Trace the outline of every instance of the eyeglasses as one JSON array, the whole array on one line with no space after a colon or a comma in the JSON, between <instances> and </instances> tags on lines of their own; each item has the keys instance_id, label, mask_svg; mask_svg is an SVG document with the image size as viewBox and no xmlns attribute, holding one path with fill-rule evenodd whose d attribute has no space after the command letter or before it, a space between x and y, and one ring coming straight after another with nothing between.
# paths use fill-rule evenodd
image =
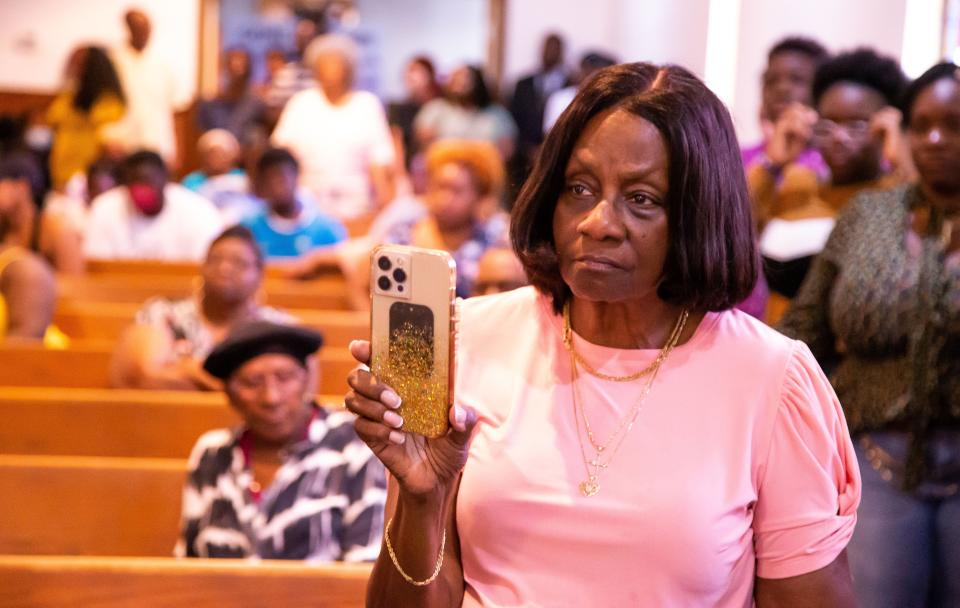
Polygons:
<instances>
[{"instance_id":1,"label":"eyeglasses","mask_svg":"<svg viewBox=\"0 0 960 608\"><path fill-rule=\"evenodd\" d=\"M836 122L828 119L820 119L814 124L812 132L815 139L823 140L840 134L841 132L848 137L854 139L859 139L868 136L870 132L870 121L861 119Z\"/></svg>"}]
</instances>

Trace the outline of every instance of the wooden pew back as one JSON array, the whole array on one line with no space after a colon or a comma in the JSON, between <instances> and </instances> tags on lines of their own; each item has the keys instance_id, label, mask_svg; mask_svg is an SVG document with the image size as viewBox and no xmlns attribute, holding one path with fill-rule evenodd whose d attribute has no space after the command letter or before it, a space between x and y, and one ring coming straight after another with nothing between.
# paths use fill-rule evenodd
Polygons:
<instances>
[{"instance_id":1,"label":"wooden pew back","mask_svg":"<svg viewBox=\"0 0 960 608\"><path fill-rule=\"evenodd\" d=\"M130 606L149 606L153 608L215 608L245 606L299 608L358 608L363 607L366 583L370 573L370 565L337 564L319 565L266 561L255 564L239 560L178 560L170 558L135 558L0 556L0 606L16 606L26 608L49 608L67 606L95 606L99 608L126 608Z\"/></svg>"},{"instance_id":2,"label":"wooden pew back","mask_svg":"<svg viewBox=\"0 0 960 608\"><path fill-rule=\"evenodd\" d=\"M100 342L79 342L71 345L67 350L50 350L37 345L7 344L0 346L0 387L9 386L58 387L77 388L109 388L109 365L112 354L112 344ZM321 380L320 391L329 394L344 394L347 390L346 377L357 364L346 349L324 348L320 356Z\"/></svg>"},{"instance_id":3,"label":"wooden pew back","mask_svg":"<svg viewBox=\"0 0 960 608\"><path fill-rule=\"evenodd\" d=\"M0 454L169 458L186 458L199 436L208 430L233 426L239 423L239 417L227 404L221 393L97 389L4 388L0 393ZM319 401L332 407L342 407L342 396L320 396Z\"/></svg>"},{"instance_id":4,"label":"wooden pew back","mask_svg":"<svg viewBox=\"0 0 960 608\"><path fill-rule=\"evenodd\" d=\"M184 277L173 275L129 274L112 273L108 274L59 275L57 279L59 299L93 302L134 303L141 304L152 297L182 298L190 296L196 289L196 277ZM305 282L266 278L262 286L267 304L275 307L320 310L347 310L351 308L346 289L340 284L309 281Z\"/></svg>"},{"instance_id":5,"label":"wooden pew back","mask_svg":"<svg viewBox=\"0 0 960 608\"><path fill-rule=\"evenodd\" d=\"M140 303L118 303L79 301L66 299L58 302L53 323L71 339L84 340L117 340L125 329L131 324L137 311L140 307ZM329 347L346 347L354 339L369 339L369 313L356 311L288 309L287 312L298 319L303 325L320 331L324 334L325 345Z\"/></svg>"},{"instance_id":6,"label":"wooden pew back","mask_svg":"<svg viewBox=\"0 0 960 608\"><path fill-rule=\"evenodd\" d=\"M154 556L170 556L178 534L181 490L185 477L186 461L181 459L143 459L0 455L0 530L0 554Z\"/></svg>"}]
</instances>

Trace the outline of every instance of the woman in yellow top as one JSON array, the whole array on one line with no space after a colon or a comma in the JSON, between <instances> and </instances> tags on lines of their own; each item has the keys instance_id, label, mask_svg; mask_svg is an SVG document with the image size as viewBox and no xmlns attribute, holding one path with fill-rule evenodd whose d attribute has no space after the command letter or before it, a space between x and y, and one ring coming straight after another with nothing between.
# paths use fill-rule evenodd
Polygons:
<instances>
[{"instance_id":1,"label":"woman in yellow top","mask_svg":"<svg viewBox=\"0 0 960 608\"><path fill-rule=\"evenodd\" d=\"M125 99L116 70L103 48L91 45L81 50L76 64L75 74L69 74L72 84L55 98L47 112L47 120L53 129L55 135L50 157L50 170L54 188L61 190L76 173L85 174L87 167L103 154L107 126L122 119L125 111Z\"/></svg>"}]
</instances>

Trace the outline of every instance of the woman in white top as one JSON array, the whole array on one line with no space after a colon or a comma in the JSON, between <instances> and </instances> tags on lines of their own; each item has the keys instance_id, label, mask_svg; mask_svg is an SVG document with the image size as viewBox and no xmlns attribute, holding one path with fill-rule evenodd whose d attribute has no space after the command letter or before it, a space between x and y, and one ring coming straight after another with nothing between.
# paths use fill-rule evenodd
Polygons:
<instances>
[{"instance_id":1,"label":"woman in white top","mask_svg":"<svg viewBox=\"0 0 960 608\"><path fill-rule=\"evenodd\" d=\"M384 110L379 100L369 92L352 90L358 51L355 44L350 38L340 35L326 35L316 39L306 50L305 62L312 67L319 86L302 91L293 96L284 108L272 137L274 146L287 148L296 156L302 167L301 182L316 196L324 210L342 219L351 219L367 215L393 199L394 184L391 168L394 162L394 148Z\"/></svg>"}]
</instances>

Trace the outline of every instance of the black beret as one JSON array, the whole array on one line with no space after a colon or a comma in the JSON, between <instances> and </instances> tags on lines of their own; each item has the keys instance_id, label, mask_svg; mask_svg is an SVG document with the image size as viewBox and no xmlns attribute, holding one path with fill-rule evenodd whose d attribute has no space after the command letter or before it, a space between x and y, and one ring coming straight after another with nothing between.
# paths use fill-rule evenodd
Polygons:
<instances>
[{"instance_id":1,"label":"black beret","mask_svg":"<svg viewBox=\"0 0 960 608\"><path fill-rule=\"evenodd\" d=\"M225 380L239 367L251 359L265 353L278 353L290 355L303 365L308 357L319 349L323 342L322 334L306 328L263 321L253 321L241 325L232 330L228 336L210 352L203 365L203 369L215 377Z\"/></svg>"}]
</instances>

